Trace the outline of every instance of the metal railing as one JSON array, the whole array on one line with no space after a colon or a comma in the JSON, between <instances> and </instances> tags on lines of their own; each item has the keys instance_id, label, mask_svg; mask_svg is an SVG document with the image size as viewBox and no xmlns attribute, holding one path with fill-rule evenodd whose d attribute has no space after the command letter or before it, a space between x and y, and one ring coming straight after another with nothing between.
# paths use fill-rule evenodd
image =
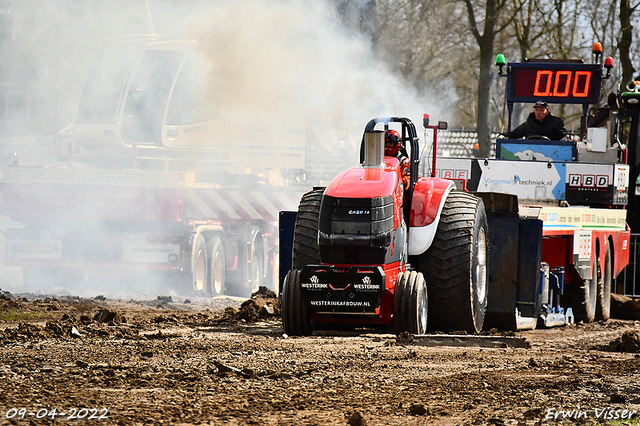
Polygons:
<instances>
[{"instance_id":1,"label":"metal railing","mask_svg":"<svg viewBox=\"0 0 640 426\"><path fill-rule=\"evenodd\" d=\"M640 233L632 233L630 240L630 251L629 264L619 275L616 280L616 284L615 289L617 293L621 293L627 296L634 297L640 297Z\"/></svg>"}]
</instances>

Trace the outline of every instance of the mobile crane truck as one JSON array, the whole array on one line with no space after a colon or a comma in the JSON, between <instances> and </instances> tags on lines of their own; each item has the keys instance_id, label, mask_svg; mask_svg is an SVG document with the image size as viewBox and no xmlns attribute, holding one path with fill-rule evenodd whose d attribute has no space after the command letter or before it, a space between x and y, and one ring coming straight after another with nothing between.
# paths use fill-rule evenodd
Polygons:
<instances>
[{"instance_id":1,"label":"mobile crane truck","mask_svg":"<svg viewBox=\"0 0 640 426\"><path fill-rule=\"evenodd\" d=\"M294 208L307 188L270 184L268 177L285 169L305 169L306 132L302 125L251 122L245 117L229 117L219 99L203 96L208 67L192 39L145 35L109 38L103 42L84 83L74 122L59 132L52 161L42 164L15 164L5 167L0 182L0 213L14 222L6 231L5 266L22 266L24 285L28 288L70 288L92 286L97 292L125 282L130 290L216 296L224 294L247 296L261 285L277 288L277 223L279 210Z\"/></svg>"},{"instance_id":2,"label":"mobile crane truck","mask_svg":"<svg viewBox=\"0 0 640 426\"><path fill-rule=\"evenodd\" d=\"M389 328L421 335L429 330L478 332L490 328L514 330L609 318L611 282L628 263L630 230L625 222L629 172L623 148L604 129L588 127L589 104L598 103L602 78L607 78L601 65L569 61L507 63L499 60L500 74L507 79L507 100L510 118L514 102L534 102L541 99L551 102L579 103L583 105L583 128L578 140L497 140L497 159L437 159L437 130L446 128L446 123L430 125L425 115L424 128L433 130L433 160L421 166L416 128L408 118L378 118L367 123L362 141L361 164L337 176L326 188L316 188L301 198L298 212L280 212L281 269L282 285L282 316L285 333L304 336L316 329L339 326ZM394 157L383 156L384 133L399 124L403 150L407 149L410 162L409 178L405 189L400 162ZM604 65L608 70L613 63L608 57ZM285 257L284 246L292 253Z\"/></svg>"}]
</instances>

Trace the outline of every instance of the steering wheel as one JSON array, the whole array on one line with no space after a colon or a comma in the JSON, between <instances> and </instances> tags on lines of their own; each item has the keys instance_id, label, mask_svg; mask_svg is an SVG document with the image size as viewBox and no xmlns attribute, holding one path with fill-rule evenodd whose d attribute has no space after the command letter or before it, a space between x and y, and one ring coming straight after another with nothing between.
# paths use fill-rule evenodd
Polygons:
<instances>
[{"instance_id":1,"label":"steering wheel","mask_svg":"<svg viewBox=\"0 0 640 426\"><path fill-rule=\"evenodd\" d=\"M544 140L549 141L551 140L547 137L542 135L531 135L524 138L527 140Z\"/></svg>"}]
</instances>

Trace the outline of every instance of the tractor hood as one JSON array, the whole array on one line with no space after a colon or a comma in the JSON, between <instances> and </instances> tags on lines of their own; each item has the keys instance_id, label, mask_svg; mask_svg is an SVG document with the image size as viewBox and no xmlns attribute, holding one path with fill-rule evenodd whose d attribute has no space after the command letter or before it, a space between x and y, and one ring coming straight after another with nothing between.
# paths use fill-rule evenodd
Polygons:
<instances>
[{"instance_id":1,"label":"tractor hood","mask_svg":"<svg viewBox=\"0 0 640 426\"><path fill-rule=\"evenodd\" d=\"M390 157L385 157L385 167L378 169L360 166L349 169L334 178L325 191L325 195L340 198L372 198L393 195L399 182L399 162L396 158Z\"/></svg>"}]
</instances>

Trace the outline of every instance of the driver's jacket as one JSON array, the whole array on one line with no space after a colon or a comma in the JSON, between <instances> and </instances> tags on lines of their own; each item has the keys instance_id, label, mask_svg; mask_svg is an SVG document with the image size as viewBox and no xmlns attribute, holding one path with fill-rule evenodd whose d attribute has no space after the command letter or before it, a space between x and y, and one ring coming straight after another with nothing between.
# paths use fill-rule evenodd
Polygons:
<instances>
[{"instance_id":1,"label":"driver's jacket","mask_svg":"<svg viewBox=\"0 0 640 426\"><path fill-rule=\"evenodd\" d=\"M527 121L516 128L513 131L505 133L505 136L509 138L518 138L536 136L545 136L552 140L559 140L564 138L569 133L564 127L563 119L548 114L542 122L537 120L534 113L530 113Z\"/></svg>"}]
</instances>

